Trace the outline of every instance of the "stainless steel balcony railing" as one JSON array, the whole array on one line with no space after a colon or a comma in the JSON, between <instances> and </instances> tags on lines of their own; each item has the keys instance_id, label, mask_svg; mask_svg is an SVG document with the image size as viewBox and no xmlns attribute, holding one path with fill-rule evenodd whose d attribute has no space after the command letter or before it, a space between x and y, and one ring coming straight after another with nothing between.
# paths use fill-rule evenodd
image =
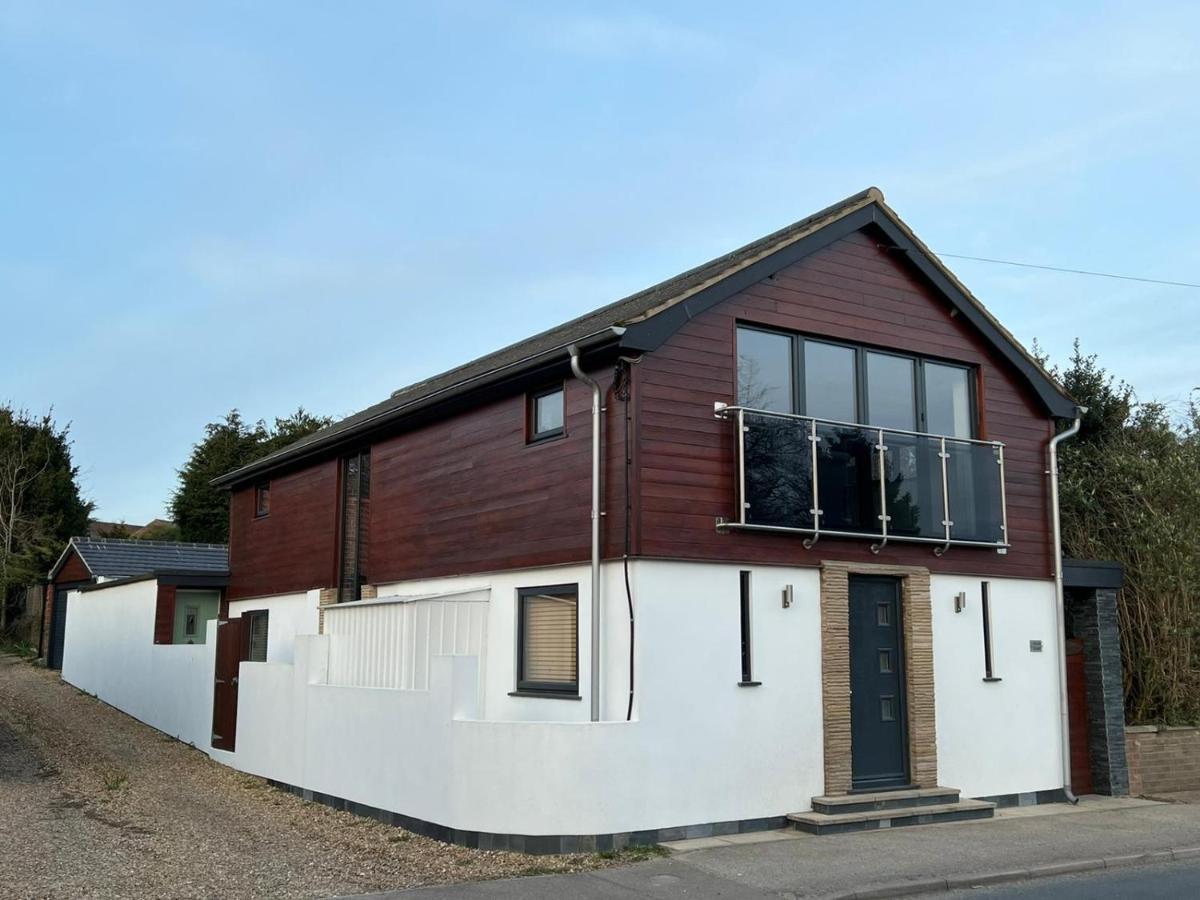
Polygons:
<instances>
[{"instance_id":1,"label":"stainless steel balcony railing","mask_svg":"<svg viewBox=\"0 0 1200 900\"><path fill-rule=\"evenodd\" d=\"M874 539L871 549L877 552L891 541L933 543L938 556L954 545L994 548L1005 553L1008 547L1003 444L833 421L717 403L716 416L735 422L737 433L736 481L738 518L721 523L723 528L808 533L804 546L811 547L823 536Z\"/></svg>"}]
</instances>

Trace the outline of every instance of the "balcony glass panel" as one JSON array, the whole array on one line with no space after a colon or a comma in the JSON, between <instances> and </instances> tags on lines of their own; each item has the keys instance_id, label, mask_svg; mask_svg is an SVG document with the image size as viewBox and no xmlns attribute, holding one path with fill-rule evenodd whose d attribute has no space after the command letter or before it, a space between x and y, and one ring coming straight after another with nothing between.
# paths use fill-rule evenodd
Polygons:
<instances>
[{"instance_id":1,"label":"balcony glass panel","mask_svg":"<svg viewBox=\"0 0 1200 900\"><path fill-rule=\"evenodd\" d=\"M748 524L805 529L813 529L811 422L806 420L745 413L744 451L746 520Z\"/></svg>"},{"instance_id":2,"label":"balcony glass panel","mask_svg":"<svg viewBox=\"0 0 1200 900\"><path fill-rule=\"evenodd\" d=\"M948 440L946 444L949 456L947 468L948 491L950 500L951 539L961 541L975 541L999 543L1004 541L1002 503L1001 467L998 463L998 449L991 445Z\"/></svg>"},{"instance_id":3,"label":"balcony glass panel","mask_svg":"<svg viewBox=\"0 0 1200 900\"><path fill-rule=\"evenodd\" d=\"M822 511L820 530L829 530L878 534L881 529L879 504L880 500L877 445L878 430L818 423L818 485L819 507Z\"/></svg>"},{"instance_id":4,"label":"balcony glass panel","mask_svg":"<svg viewBox=\"0 0 1200 900\"><path fill-rule=\"evenodd\" d=\"M938 437L884 432L887 511L891 518L888 527L889 535L898 536L944 538L944 505L940 454L941 442Z\"/></svg>"}]
</instances>

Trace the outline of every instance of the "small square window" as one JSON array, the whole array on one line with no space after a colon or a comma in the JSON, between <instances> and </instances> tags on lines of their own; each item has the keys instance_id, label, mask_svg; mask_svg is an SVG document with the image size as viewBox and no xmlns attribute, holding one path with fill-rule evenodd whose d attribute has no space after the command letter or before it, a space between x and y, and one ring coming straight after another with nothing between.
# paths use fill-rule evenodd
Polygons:
<instances>
[{"instance_id":1,"label":"small square window","mask_svg":"<svg viewBox=\"0 0 1200 900\"><path fill-rule=\"evenodd\" d=\"M888 602L879 602L877 605L877 625L881 627L888 627L892 625L891 604Z\"/></svg>"},{"instance_id":2,"label":"small square window","mask_svg":"<svg viewBox=\"0 0 1200 900\"><path fill-rule=\"evenodd\" d=\"M533 394L529 398L529 441L536 441L559 436L564 433L564 389L561 386Z\"/></svg>"},{"instance_id":3,"label":"small square window","mask_svg":"<svg viewBox=\"0 0 1200 900\"><path fill-rule=\"evenodd\" d=\"M270 504L270 487L269 482L255 486L255 517L262 517L268 515Z\"/></svg>"},{"instance_id":4,"label":"small square window","mask_svg":"<svg viewBox=\"0 0 1200 900\"><path fill-rule=\"evenodd\" d=\"M895 697L890 695L884 695L880 697L881 715L881 721L888 722L896 721L896 706Z\"/></svg>"},{"instance_id":5,"label":"small square window","mask_svg":"<svg viewBox=\"0 0 1200 900\"><path fill-rule=\"evenodd\" d=\"M561 585L545 588L521 589L518 594L518 656L517 689L521 691L574 695L578 693L578 594L576 585Z\"/></svg>"},{"instance_id":6,"label":"small square window","mask_svg":"<svg viewBox=\"0 0 1200 900\"><path fill-rule=\"evenodd\" d=\"M879 670L880 674L894 674L894 669L891 649L880 649L878 654L879 660Z\"/></svg>"}]
</instances>

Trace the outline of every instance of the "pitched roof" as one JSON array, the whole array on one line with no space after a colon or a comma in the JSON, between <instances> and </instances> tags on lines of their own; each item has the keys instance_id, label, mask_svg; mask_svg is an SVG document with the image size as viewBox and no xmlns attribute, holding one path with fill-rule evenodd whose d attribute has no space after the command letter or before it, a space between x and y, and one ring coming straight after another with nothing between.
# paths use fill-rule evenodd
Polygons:
<instances>
[{"instance_id":1,"label":"pitched roof","mask_svg":"<svg viewBox=\"0 0 1200 900\"><path fill-rule=\"evenodd\" d=\"M228 546L212 544L73 537L48 576L52 580L72 550L76 552L95 578L116 578L163 572L177 572L223 574L228 572Z\"/></svg>"},{"instance_id":2,"label":"pitched roof","mask_svg":"<svg viewBox=\"0 0 1200 900\"><path fill-rule=\"evenodd\" d=\"M397 390L385 400L318 431L263 458L213 480L215 485L228 486L249 480L288 463L317 454L426 407L542 365L556 355L564 357L571 344L581 349L615 343L632 350L652 350L688 319L753 282L857 229L875 227L895 249L902 251L1027 380L1052 416L1072 416L1075 404L1031 354L1009 333L885 203L882 192L873 186L749 244L646 289L434 377Z\"/></svg>"}]
</instances>

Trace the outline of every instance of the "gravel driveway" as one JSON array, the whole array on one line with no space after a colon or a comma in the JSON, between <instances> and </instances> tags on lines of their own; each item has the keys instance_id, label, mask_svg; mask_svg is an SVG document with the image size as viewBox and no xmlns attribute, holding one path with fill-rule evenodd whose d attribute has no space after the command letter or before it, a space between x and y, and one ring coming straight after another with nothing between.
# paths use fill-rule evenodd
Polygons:
<instances>
[{"instance_id":1,"label":"gravel driveway","mask_svg":"<svg viewBox=\"0 0 1200 900\"><path fill-rule=\"evenodd\" d=\"M576 871L637 859L637 853L610 860L593 855L538 857L454 847L303 800L212 761L205 754L166 736L60 681L57 673L34 667L19 657L0 653L0 896L10 898L310 898L527 874Z\"/></svg>"}]
</instances>

